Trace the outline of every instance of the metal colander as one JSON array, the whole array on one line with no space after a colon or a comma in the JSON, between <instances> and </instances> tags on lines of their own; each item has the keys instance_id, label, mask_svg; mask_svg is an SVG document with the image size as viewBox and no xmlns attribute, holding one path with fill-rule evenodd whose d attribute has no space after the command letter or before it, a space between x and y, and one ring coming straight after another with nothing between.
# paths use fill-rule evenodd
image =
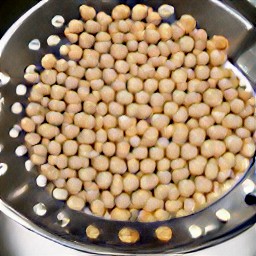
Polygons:
<instances>
[{"instance_id":1,"label":"metal colander","mask_svg":"<svg viewBox=\"0 0 256 256\"><path fill-rule=\"evenodd\" d=\"M60 45L66 42L63 35L63 22L79 16L79 5L84 4L92 6L98 11L103 11L110 13L115 5L122 3L132 6L139 2L144 3L156 9L163 4L170 4L174 6L178 17L185 13L193 15L198 21L200 26L208 31L209 35L223 34L231 41L230 59L235 62L243 50L249 45L250 39L255 32L252 24L236 12L220 2L215 0L206 0L202 7L202 1L192 0L160 0L138 1L129 0L125 1L109 0L84 1L74 0L43 0L31 9L14 24L0 42L0 89L1 97L0 104L1 108L0 117L0 210L24 226L33 231L56 242L75 249L87 252L119 255L117 254L180 253L193 251L213 245L235 236L255 223L256 211L256 206L245 202L246 196L254 191L256 178L254 162L254 157L247 172L232 190L228 191L222 198L206 208L192 215L161 222L146 223L113 221L95 217L84 212L76 212L68 209L64 203L53 199L47 189L38 187L36 180L38 173L36 168L32 167L24 146L24 135L19 126L19 122L23 115L29 93L29 89L23 78L24 72L27 66L33 63L40 68L40 61L43 55L50 52L57 54ZM122 243L117 235L123 227L129 227L139 231L140 239L133 245ZM155 229L161 226L167 226L172 229L173 237L170 241L165 243L158 240L155 235ZM100 235L95 241L87 238L85 230L89 225L93 225L100 230ZM49 46L47 40L50 35L58 35L62 41L54 46ZM252 87L245 78L247 86Z\"/></svg>"}]
</instances>

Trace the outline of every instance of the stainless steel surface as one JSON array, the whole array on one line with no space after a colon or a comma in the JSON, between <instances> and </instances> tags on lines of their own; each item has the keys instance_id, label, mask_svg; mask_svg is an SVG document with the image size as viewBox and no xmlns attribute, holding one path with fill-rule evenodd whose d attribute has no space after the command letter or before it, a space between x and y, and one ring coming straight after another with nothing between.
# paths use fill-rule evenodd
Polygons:
<instances>
[{"instance_id":1,"label":"stainless steel surface","mask_svg":"<svg viewBox=\"0 0 256 256\"><path fill-rule=\"evenodd\" d=\"M0 155L0 163L8 163L8 169L5 175L0 176L0 210L26 227L50 239L60 243L83 251L114 254L125 253L182 252L189 251L216 244L238 234L254 223L256 207L246 205L244 198L248 192L248 184L254 188L256 179L255 168L253 161L246 175L234 189L208 208L191 216L181 218L163 222L157 222L148 224L123 222L115 222L97 218L82 212L74 212L70 210L62 203L55 200L43 189L37 187L35 180L38 174L36 170L27 171L24 166L28 156L17 157L14 152L23 142L23 134L14 139L10 138L9 133L13 126L18 124L22 115L16 115L10 110L15 102L21 102L24 107L26 103L26 96L20 96L16 94L16 86L23 82L23 71L30 63L35 63L39 66L41 55L47 52L56 52L58 47L49 48L45 42L49 35L56 34L63 36L62 29L57 29L51 26L51 20L56 14L63 15L66 20L78 17L78 7L82 2L93 6L98 10L110 11L120 1L110 1L106 0L96 1L44 0L25 16L10 30L0 43L0 70L11 77L11 81L0 89L5 101L0 117L0 143L5 147ZM232 44L230 57L234 59L240 54L242 47L246 45L253 32L253 25L235 11L215 0L205 1L203 6L201 1L191 0L156 1L151 0L145 3L156 8L163 3L170 3L175 5L178 17L184 13L189 13L195 16L201 27L207 29L211 35L216 34L223 34L228 37ZM134 246L128 246L120 243L117 235L119 230L126 225L139 230L142 239ZM173 230L174 236L170 243L163 244L155 239L154 230L162 224L170 226ZM94 224L99 227L102 232L98 240L94 242L85 237L85 229L89 224ZM231 219L225 225L216 218L215 213L222 207L231 213ZM40 217L33 212L33 207L39 203L43 203L46 207L46 214ZM40 39L41 47L39 51L32 51L28 49L28 43L34 39ZM59 213L63 213L71 222L63 228L57 217ZM189 229L195 225L200 231L199 237L195 239ZM218 17L213 19L208 17Z\"/></svg>"},{"instance_id":2,"label":"stainless steel surface","mask_svg":"<svg viewBox=\"0 0 256 256\"><path fill-rule=\"evenodd\" d=\"M6 256L77 256L88 256L93 254L83 253L64 247L46 239L24 228L13 221L9 218L5 216L0 214L0 224L1 228L0 233L0 241L1 255ZM256 234L256 225L238 236L219 245L194 253L185 254L187 256L255 256L256 254L255 238Z\"/></svg>"}]
</instances>

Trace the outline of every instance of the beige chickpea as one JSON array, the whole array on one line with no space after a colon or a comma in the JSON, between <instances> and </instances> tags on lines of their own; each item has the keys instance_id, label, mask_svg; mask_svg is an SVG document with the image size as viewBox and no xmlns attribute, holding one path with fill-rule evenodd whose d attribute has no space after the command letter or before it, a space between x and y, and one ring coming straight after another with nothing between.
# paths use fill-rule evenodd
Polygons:
<instances>
[{"instance_id":1,"label":"beige chickpea","mask_svg":"<svg viewBox=\"0 0 256 256\"><path fill-rule=\"evenodd\" d=\"M154 93L158 88L158 81L155 79L147 79L144 83L144 90L148 93Z\"/></svg>"},{"instance_id":2,"label":"beige chickpea","mask_svg":"<svg viewBox=\"0 0 256 256\"><path fill-rule=\"evenodd\" d=\"M185 29L181 26L178 25L180 24L175 23L171 25L172 29L172 37L176 42L179 39L183 36L184 36L185 32Z\"/></svg>"},{"instance_id":3,"label":"beige chickpea","mask_svg":"<svg viewBox=\"0 0 256 256\"><path fill-rule=\"evenodd\" d=\"M130 151L130 144L128 142L124 141L122 142L117 143L116 150L116 156L122 158L126 158Z\"/></svg>"},{"instance_id":4,"label":"beige chickpea","mask_svg":"<svg viewBox=\"0 0 256 256\"><path fill-rule=\"evenodd\" d=\"M192 68L194 68L195 67L197 63L197 59L195 55L193 53L189 53L185 56L184 63L185 67Z\"/></svg>"},{"instance_id":5,"label":"beige chickpea","mask_svg":"<svg viewBox=\"0 0 256 256\"><path fill-rule=\"evenodd\" d=\"M181 83L186 82L187 78L187 74L185 70L182 69L178 69L173 72L172 73L172 80L176 83Z\"/></svg>"},{"instance_id":6,"label":"beige chickpea","mask_svg":"<svg viewBox=\"0 0 256 256\"><path fill-rule=\"evenodd\" d=\"M214 118L211 116L203 116L205 117L201 117L199 120L199 126L204 129L206 130L207 129L212 126L215 122Z\"/></svg>"},{"instance_id":7,"label":"beige chickpea","mask_svg":"<svg viewBox=\"0 0 256 256\"><path fill-rule=\"evenodd\" d=\"M112 173L117 174L124 174L126 172L127 168L126 162L124 160L114 156L110 160L110 166L109 168Z\"/></svg>"},{"instance_id":8,"label":"beige chickpea","mask_svg":"<svg viewBox=\"0 0 256 256\"><path fill-rule=\"evenodd\" d=\"M151 212L153 212L158 209L162 209L164 207L164 203L163 200L158 199L158 198L151 197L147 200L146 204L143 209L146 211Z\"/></svg>"},{"instance_id":9,"label":"beige chickpea","mask_svg":"<svg viewBox=\"0 0 256 256\"><path fill-rule=\"evenodd\" d=\"M226 150L226 146L224 142L223 141L215 140L207 140L205 141L204 141L201 147L201 155L202 155L207 158L213 157L213 156L217 158L221 156Z\"/></svg>"},{"instance_id":10,"label":"beige chickpea","mask_svg":"<svg viewBox=\"0 0 256 256\"><path fill-rule=\"evenodd\" d=\"M194 46L194 41L192 37L188 36L184 36L182 37L181 37L179 41L180 47L182 51L188 53L186 52L191 52L193 50Z\"/></svg>"},{"instance_id":11,"label":"beige chickpea","mask_svg":"<svg viewBox=\"0 0 256 256\"><path fill-rule=\"evenodd\" d=\"M121 209L125 209L129 208L130 204L131 204L131 200L129 195L125 193L122 193L115 198L115 203L117 207Z\"/></svg>"},{"instance_id":12,"label":"beige chickpea","mask_svg":"<svg viewBox=\"0 0 256 256\"><path fill-rule=\"evenodd\" d=\"M187 143L183 145L182 144L181 150L181 154L182 158L186 160L190 160L194 158L198 155L198 151L197 147L194 146L188 143Z\"/></svg>"},{"instance_id":13,"label":"beige chickpea","mask_svg":"<svg viewBox=\"0 0 256 256\"><path fill-rule=\"evenodd\" d=\"M194 118L198 118L208 115L210 112L210 108L207 104L203 103L197 103L193 104L189 107L188 112L190 116Z\"/></svg>"},{"instance_id":14,"label":"beige chickpea","mask_svg":"<svg viewBox=\"0 0 256 256\"><path fill-rule=\"evenodd\" d=\"M147 201L152 195L152 193L150 191L142 189L139 189L132 193L131 200L132 204L135 209L142 209L145 205Z\"/></svg>"},{"instance_id":15,"label":"beige chickpea","mask_svg":"<svg viewBox=\"0 0 256 256\"><path fill-rule=\"evenodd\" d=\"M118 142L123 140L124 135L122 130L118 128L112 128L110 129L109 129L107 133L108 137L109 140L113 142Z\"/></svg>"},{"instance_id":16,"label":"beige chickpea","mask_svg":"<svg viewBox=\"0 0 256 256\"><path fill-rule=\"evenodd\" d=\"M85 204L85 201L81 198L77 196L73 195L72 197L71 195L67 201L67 204L69 208L73 210L80 211L84 208Z\"/></svg>"},{"instance_id":17,"label":"beige chickpea","mask_svg":"<svg viewBox=\"0 0 256 256\"><path fill-rule=\"evenodd\" d=\"M95 182L96 180L96 183L100 189L107 190L110 186L112 182L112 180L113 178L111 173L106 171L102 171L104 172L99 172L96 177Z\"/></svg>"},{"instance_id":18,"label":"beige chickpea","mask_svg":"<svg viewBox=\"0 0 256 256\"><path fill-rule=\"evenodd\" d=\"M111 40L111 36L106 32L101 31L97 33L96 37L95 37L97 42L106 42ZM98 22L100 23L99 20Z\"/></svg>"},{"instance_id":19,"label":"beige chickpea","mask_svg":"<svg viewBox=\"0 0 256 256\"><path fill-rule=\"evenodd\" d=\"M232 88L225 90L223 93L224 97L227 101L231 101L235 99L236 97L237 99L238 94L237 90L233 88Z\"/></svg>"},{"instance_id":20,"label":"beige chickpea","mask_svg":"<svg viewBox=\"0 0 256 256\"><path fill-rule=\"evenodd\" d=\"M188 178L190 174L190 173L187 167L183 167L185 168L177 169L173 170L172 175L172 181L176 184L180 181Z\"/></svg>"},{"instance_id":21,"label":"beige chickpea","mask_svg":"<svg viewBox=\"0 0 256 256\"><path fill-rule=\"evenodd\" d=\"M84 21L95 19L93 18L96 16L96 12L94 8L86 5L81 5L79 11L80 9L80 13Z\"/></svg>"},{"instance_id":22,"label":"beige chickpea","mask_svg":"<svg viewBox=\"0 0 256 256\"><path fill-rule=\"evenodd\" d=\"M176 123L175 125L174 123L174 130L172 136L172 141L178 144L182 144L187 141L189 131L187 126L184 124L180 123Z\"/></svg>"},{"instance_id":23,"label":"beige chickpea","mask_svg":"<svg viewBox=\"0 0 256 256\"><path fill-rule=\"evenodd\" d=\"M123 5L117 5L112 11L112 18L115 20L123 20L129 18L129 17L131 13L131 11L129 7L125 5L121 4Z\"/></svg>"},{"instance_id":24,"label":"beige chickpea","mask_svg":"<svg viewBox=\"0 0 256 256\"><path fill-rule=\"evenodd\" d=\"M143 88L143 83L141 79L135 77L128 80L128 82L127 87L129 92L132 93L136 93L142 90Z\"/></svg>"},{"instance_id":25,"label":"beige chickpea","mask_svg":"<svg viewBox=\"0 0 256 256\"><path fill-rule=\"evenodd\" d=\"M147 104L150 100L150 96L147 92L143 91L139 92L138 91L135 95L135 99L136 103L141 104Z\"/></svg>"},{"instance_id":26,"label":"beige chickpea","mask_svg":"<svg viewBox=\"0 0 256 256\"><path fill-rule=\"evenodd\" d=\"M114 44L111 46L110 53L116 60L121 60L125 59L128 53L128 50L126 46L121 44Z\"/></svg>"},{"instance_id":27,"label":"beige chickpea","mask_svg":"<svg viewBox=\"0 0 256 256\"><path fill-rule=\"evenodd\" d=\"M144 173L153 173L156 167L156 162L149 158L147 159L145 159L140 162L140 170Z\"/></svg>"},{"instance_id":28,"label":"beige chickpea","mask_svg":"<svg viewBox=\"0 0 256 256\"><path fill-rule=\"evenodd\" d=\"M215 106L217 107L213 108L211 114L214 119L217 124L218 122L218 124L222 122L224 118L230 111L230 104L226 102L224 102L219 106Z\"/></svg>"},{"instance_id":29,"label":"beige chickpea","mask_svg":"<svg viewBox=\"0 0 256 256\"><path fill-rule=\"evenodd\" d=\"M78 170L82 168L83 167L88 167L89 161L87 158L85 158L78 156L74 155L76 156L71 156L68 160L68 167L72 169Z\"/></svg>"},{"instance_id":30,"label":"beige chickpea","mask_svg":"<svg viewBox=\"0 0 256 256\"><path fill-rule=\"evenodd\" d=\"M39 134L35 133L28 133L24 136L26 137L24 138L26 143L30 146L33 146L39 143L41 139L41 136Z\"/></svg>"},{"instance_id":31,"label":"beige chickpea","mask_svg":"<svg viewBox=\"0 0 256 256\"><path fill-rule=\"evenodd\" d=\"M109 156L109 157L114 155L116 151L116 147L114 143L111 142L107 142L103 144L102 149L105 156Z\"/></svg>"},{"instance_id":32,"label":"beige chickpea","mask_svg":"<svg viewBox=\"0 0 256 256\"><path fill-rule=\"evenodd\" d=\"M224 64L226 62L227 58L227 54L223 51L221 51L216 49L210 52L210 61L211 65L216 66L220 66Z\"/></svg>"},{"instance_id":33,"label":"beige chickpea","mask_svg":"<svg viewBox=\"0 0 256 256\"><path fill-rule=\"evenodd\" d=\"M175 213L183 207L183 204L181 200L168 200L167 202L166 200L165 206L166 210L170 213Z\"/></svg>"},{"instance_id":34,"label":"beige chickpea","mask_svg":"<svg viewBox=\"0 0 256 256\"><path fill-rule=\"evenodd\" d=\"M101 25L97 22L93 20L88 20L84 25L84 27L86 31L87 32L91 34L98 34L96 33L100 32L101 28Z\"/></svg>"},{"instance_id":35,"label":"beige chickpea","mask_svg":"<svg viewBox=\"0 0 256 256\"><path fill-rule=\"evenodd\" d=\"M197 192L195 192L193 196L194 202L195 200L196 206L202 207L200 206L202 206L206 203L206 199L204 195L204 194Z\"/></svg>"},{"instance_id":36,"label":"beige chickpea","mask_svg":"<svg viewBox=\"0 0 256 256\"><path fill-rule=\"evenodd\" d=\"M197 78L201 80L205 80L209 78L210 74L210 70L208 66L204 65L198 65L197 67L196 65L195 72L196 78Z\"/></svg>"},{"instance_id":37,"label":"beige chickpea","mask_svg":"<svg viewBox=\"0 0 256 256\"><path fill-rule=\"evenodd\" d=\"M72 124L64 124L63 123L62 128L61 130L63 135L68 139L73 139L78 136L78 135L80 131L79 127L76 126Z\"/></svg>"},{"instance_id":38,"label":"beige chickpea","mask_svg":"<svg viewBox=\"0 0 256 256\"><path fill-rule=\"evenodd\" d=\"M193 195L194 191L195 191L196 187L193 181L189 180L183 180L179 182L178 186L181 196L186 197L191 197L189 196Z\"/></svg>"},{"instance_id":39,"label":"beige chickpea","mask_svg":"<svg viewBox=\"0 0 256 256\"><path fill-rule=\"evenodd\" d=\"M93 45L95 43L95 45L100 43L97 42L96 44L95 41L95 37L92 35L86 32L82 32L84 33L80 34L79 39L79 46L81 47L79 47L82 51L82 47L84 49L90 49ZM82 57L81 55L84 53L79 51L79 54L82 54L80 55L78 55L78 53L72 58L74 60L80 59ZM70 57L70 53L69 51L69 55ZM77 50L78 51L78 47ZM79 56L80 58L78 58Z\"/></svg>"},{"instance_id":40,"label":"beige chickpea","mask_svg":"<svg viewBox=\"0 0 256 256\"><path fill-rule=\"evenodd\" d=\"M54 155L59 155L61 152L61 144L56 141L53 140L52 142L51 140L48 146L48 150L49 154Z\"/></svg>"},{"instance_id":41,"label":"beige chickpea","mask_svg":"<svg viewBox=\"0 0 256 256\"><path fill-rule=\"evenodd\" d=\"M97 216L104 216L105 210L105 208L104 204L101 200L97 199L93 201L92 200L90 207L91 210L93 214L95 214Z\"/></svg>"},{"instance_id":42,"label":"beige chickpea","mask_svg":"<svg viewBox=\"0 0 256 256\"><path fill-rule=\"evenodd\" d=\"M169 192L169 188L168 185L161 184L157 186L154 190L154 194L155 198L162 200L165 200L168 196Z\"/></svg>"},{"instance_id":43,"label":"beige chickpea","mask_svg":"<svg viewBox=\"0 0 256 256\"><path fill-rule=\"evenodd\" d=\"M242 139L247 138L251 136L251 132L247 129L242 127L237 129L236 130L236 135L240 137Z\"/></svg>"},{"instance_id":44,"label":"beige chickpea","mask_svg":"<svg viewBox=\"0 0 256 256\"><path fill-rule=\"evenodd\" d=\"M55 70L44 70L41 74L40 76L41 80L44 84L52 85L56 83L57 77L57 71Z\"/></svg>"},{"instance_id":45,"label":"beige chickpea","mask_svg":"<svg viewBox=\"0 0 256 256\"><path fill-rule=\"evenodd\" d=\"M120 209L116 207L117 208L114 208L111 212L111 219L121 221L128 221L131 216L130 212L128 210L124 209Z\"/></svg>"},{"instance_id":46,"label":"beige chickpea","mask_svg":"<svg viewBox=\"0 0 256 256\"><path fill-rule=\"evenodd\" d=\"M196 20L190 15L184 14L186 15L182 15L179 21L179 24L184 28L186 33L190 33L191 32L195 29L196 25Z\"/></svg>"},{"instance_id":47,"label":"beige chickpea","mask_svg":"<svg viewBox=\"0 0 256 256\"><path fill-rule=\"evenodd\" d=\"M255 152L255 144L252 138L248 138L244 139L242 148L240 152L240 154L241 154L245 157L249 158L253 156Z\"/></svg>"},{"instance_id":48,"label":"beige chickpea","mask_svg":"<svg viewBox=\"0 0 256 256\"><path fill-rule=\"evenodd\" d=\"M125 192L129 193L135 191L139 188L140 184L140 182L138 178L135 174L128 173L123 179L123 188Z\"/></svg>"},{"instance_id":49,"label":"beige chickpea","mask_svg":"<svg viewBox=\"0 0 256 256\"><path fill-rule=\"evenodd\" d=\"M151 125L159 130L159 131L165 127L167 127L168 126L170 122L170 118L168 116L161 114L154 114L151 118Z\"/></svg>"},{"instance_id":50,"label":"beige chickpea","mask_svg":"<svg viewBox=\"0 0 256 256\"><path fill-rule=\"evenodd\" d=\"M67 189L70 194L75 195L79 192L81 191L82 187L82 181L80 179L76 178L70 178L67 180L66 187Z\"/></svg>"},{"instance_id":51,"label":"beige chickpea","mask_svg":"<svg viewBox=\"0 0 256 256\"><path fill-rule=\"evenodd\" d=\"M213 89L209 88L208 90L204 92L203 97L204 102L210 106L211 107L215 107L221 104L223 99L223 95L221 91L217 89Z\"/></svg>"},{"instance_id":52,"label":"beige chickpea","mask_svg":"<svg viewBox=\"0 0 256 256\"><path fill-rule=\"evenodd\" d=\"M145 132L143 136L141 141L141 145L144 146L150 147L155 145L157 141L159 133L157 129L153 127L149 127Z\"/></svg>"},{"instance_id":53,"label":"beige chickpea","mask_svg":"<svg viewBox=\"0 0 256 256\"><path fill-rule=\"evenodd\" d=\"M86 168L83 168L78 171L78 176L80 180L85 181L93 181L96 177L97 172L96 171L94 168L90 167Z\"/></svg>"},{"instance_id":54,"label":"beige chickpea","mask_svg":"<svg viewBox=\"0 0 256 256\"><path fill-rule=\"evenodd\" d=\"M160 167L160 162L164 160L163 158L162 160L158 161L157 166L157 171L158 169L157 175L159 179L159 183L162 184L169 184L171 180L171 174L169 170L169 165L170 167L169 161L167 158L166 160L165 158L165 163L166 161L167 160L167 164L166 165L162 162Z\"/></svg>"},{"instance_id":55,"label":"beige chickpea","mask_svg":"<svg viewBox=\"0 0 256 256\"><path fill-rule=\"evenodd\" d=\"M84 189L86 193L86 201L88 201L90 203L95 200L99 198L100 196L99 188L98 187L96 183L92 182L84 182Z\"/></svg>"},{"instance_id":56,"label":"beige chickpea","mask_svg":"<svg viewBox=\"0 0 256 256\"><path fill-rule=\"evenodd\" d=\"M207 81L202 81L198 79L193 79L189 81L188 82L188 91L191 92L195 92L202 93L209 88L209 83L205 82Z\"/></svg>"},{"instance_id":57,"label":"beige chickpea","mask_svg":"<svg viewBox=\"0 0 256 256\"><path fill-rule=\"evenodd\" d=\"M140 164L138 160L136 159L131 159L127 161L128 172L129 171L131 173L135 173L139 171L139 166Z\"/></svg>"},{"instance_id":58,"label":"beige chickpea","mask_svg":"<svg viewBox=\"0 0 256 256\"><path fill-rule=\"evenodd\" d=\"M148 14L148 7L146 5L138 4L134 6L132 10L132 20L136 21L140 21L146 18Z\"/></svg>"},{"instance_id":59,"label":"beige chickpea","mask_svg":"<svg viewBox=\"0 0 256 256\"><path fill-rule=\"evenodd\" d=\"M55 126L48 124L45 123L45 124L40 125L37 130L38 134L45 138L50 139L51 139L59 134L59 129Z\"/></svg>"},{"instance_id":60,"label":"beige chickpea","mask_svg":"<svg viewBox=\"0 0 256 256\"><path fill-rule=\"evenodd\" d=\"M192 175L201 175L203 174L207 163L207 159L204 157L199 155L195 158L189 161L189 170Z\"/></svg>"},{"instance_id":61,"label":"beige chickpea","mask_svg":"<svg viewBox=\"0 0 256 256\"><path fill-rule=\"evenodd\" d=\"M83 129L77 137L77 139L79 143L92 144L95 142L96 136L94 131L87 129Z\"/></svg>"},{"instance_id":62,"label":"beige chickpea","mask_svg":"<svg viewBox=\"0 0 256 256\"><path fill-rule=\"evenodd\" d=\"M114 66L114 58L109 54L102 54L100 57L100 59L99 64L100 68L104 69L107 68L113 68Z\"/></svg>"},{"instance_id":63,"label":"beige chickpea","mask_svg":"<svg viewBox=\"0 0 256 256\"><path fill-rule=\"evenodd\" d=\"M99 171L106 171L109 167L109 160L106 156L100 155L98 156L97 156L91 160L92 167Z\"/></svg>"},{"instance_id":64,"label":"beige chickpea","mask_svg":"<svg viewBox=\"0 0 256 256\"><path fill-rule=\"evenodd\" d=\"M210 138L211 139L215 139L215 140L219 139L223 139L227 136L228 132L228 129L220 125L214 125L216 126L212 126L207 129L207 134Z\"/></svg>"},{"instance_id":65,"label":"beige chickpea","mask_svg":"<svg viewBox=\"0 0 256 256\"><path fill-rule=\"evenodd\" d=\"M237 154L235 157L235 162L234 171L237 172L244 172L248 167L250 162L249 159L240 154Z\"/></svg>"},{"instance_id":66,"label":"beige chickpea","mask_svg":"<svg viewBox=\"0 0 256 256\"><path fill-rule=\"evenodd\" d=\"M179 158L180 153L180 149L179 145L173 142L171 142L166 149L166 155L168 159L173 160Z\"/></svg>"},{"instance_id":67,"label":"beige chickpea","mask_svg":"<svg viewBox=\"0 0 256 256\"><path fill-rule=\"evenodd\" d=\"M152 173L153 174L147 174L143 175L141 179L140 180L140 186L141 188L146 190L150 190L155 188L159 182L158 176L156 174Z\"/></svg>"},{"instance_id":68,"label":"beige chickpea","mask_svg":"<svg viewBox=\"0 0 256 256\"><path fill-rule=\"evenodd\" d=\"M209 193L211 191L213 186L211 181L203 176L199 176L195 178L195 183L196 191L203 193Z\"/></svg>"},{"instance_id":69,"label":"beige chickpea","mask_svg":"<svg viewBox=\"0 0 256 256\"><path fill-rule=\"evenodd\" d=\"M170 214L166 211L162 209L159 209L155 211L154 216L155 217L157 221L164 221L169 219L170 218ZM162 238L161 238L162 240L164 239Z\"/></svg>"},{"instance_id":70,"label":"beige chickpea","mask_svg":"<svg viewBox=\"0 0 256 256\"><path fill-rule=\"evenodd\" d=\"M151 147L149 150L149 155L152 160L156 161L160 160L164 158L164 149L159 147Z\"/></svg>"},{"instance_id":71,"label":"beige chickpea","mask_svg":"<svg viewBox=\"0 0 256 256\"><path fill-rule=\"evenodd\" d=\"M256 120L255 116L249 116L244 119L244 124L245 128L252 132L256 130Z\"/></svg>"},{"instance_id":72,"label":"beige chickpea","mask_svg":"<svg viewBox=\"0 0 256 256\"><path fill-rule=\"evenodd\" d=\"M110 191L113 196L116 196L122 193L123 189L123 185L122 176L118 174L114 174L113 177L112 183L110 187Z\"/></svg>"},{"instance_id":73,"label":"beige chickpea","mask_svg":"<svg viewBox=\"0 0 256 256\"><path fill-rule=\"evenodd\" d=\"M241 117L233 114L229 114L223 118L222 123L223 126L230 129L236 129L241 127L242 126L242 122L243 122Z\"/></svg>"},{"instance_id":74,"label":"beige chickpea","mask_svg":"<svg viewBox=\"0 0 256 256\"><path fill-rule=\"evenodd\" d=\"M41 62L42 66L46 69L52 69L55 65L57 61L57 60L53 54L47 54L42 58Z\"/></svg>"},{"instance_id":75,"label":"beige chickpea","mask_svg":"<svg viewBox=\"0 0 256 256\"><path fill-rule=\"evenodd\" d=\"M24 131L29 132L34 132L36 128L36 126L33 120L27 117L26 117L22 119L21 122L21 127Z\"/></svg>"}]
</instances>

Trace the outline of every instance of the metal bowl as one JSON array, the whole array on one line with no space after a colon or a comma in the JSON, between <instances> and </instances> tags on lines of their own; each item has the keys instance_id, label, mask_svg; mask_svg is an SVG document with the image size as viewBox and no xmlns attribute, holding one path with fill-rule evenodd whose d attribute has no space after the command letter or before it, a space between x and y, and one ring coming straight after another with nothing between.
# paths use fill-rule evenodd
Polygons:
<instances>
[{"instance_id":1,"label":"metal bowl","mask_svg":"<svg viewBox=\"0 0 256 256\"><path fill-rule=\"evenodd\" d=\"M103 0L94 1L64 0L43 0L31 9L12 26L0 42L0 91L1 95L0 132L0 210L27 228L39 234L63 245L82 251L94 253L116 255L159 253L182 253L196 250L214 245L235 236L255 223L256 211L255 205L248 205L245 201L246 195L254 191L256 178L254 162L255 158L252 159L249 169L238 183L220 199L206 208L194 214L184 217L161 222L146 223L113 221L95 217L84 212L75 212L67 208L64 203L54 200L46 190L37 186L36 181L38 173L35 167L33 169L23 146L24 136L18 125L24 113L24 107L27 102L28 90L22 93L18 89L24 86L23 76L25 68L32 63L39 63L42 55L51 52L56 53L61 43L53 47L49 47L47 43L47 37L53 34L63 38L63 28L57 28L52 25L52 19L57 15L64 17L66 21L79 17L78 7L82 4L87 4L94 7L98 11L102 10L110 14L114 6L121 3L125 3L131 7L137 3L131 0L125 1ZM230 60L235 62L249 44L255 32L252 24L237 12L218 1L214 0L201 1L191 0L179 0L161 1L151 0L149 1L139 1L156 9L163 4L170 4L174 6L178 17L185 13L191 14L197 19L199 26L206 29L210 36L214 34L223 34L231 41ZM138 231L141 239L133 245L125 244L119 240L118 233L123 227L129 227ZM161 226L169 226L173 232L173 237L170 241L165 243L158 240L155 235L155 229ZM88 225L94 225L100 229L100 236L95 240L90 240L86 235L85 231ZM249 89L253 88L249 81L243 78ZM220 212L227 214L228 218L221 218ZM243 77L239 70L235 69L236 73Z\"/></svg>"}]
</instances>

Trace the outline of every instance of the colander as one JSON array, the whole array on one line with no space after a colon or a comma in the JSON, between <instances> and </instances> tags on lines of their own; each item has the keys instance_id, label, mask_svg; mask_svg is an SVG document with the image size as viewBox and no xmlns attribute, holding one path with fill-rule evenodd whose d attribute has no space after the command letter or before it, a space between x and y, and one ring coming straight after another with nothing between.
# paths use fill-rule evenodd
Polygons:
<instances>
[{"instance_id":1,"label":"colander","mask_svg":"<svg viewBox=\"0 0 256 256\"><path fill-rule=\"evenodd\" d=\"M79 5L84 4L92 6L98 11L103 11L110 13L114 6L121 3L126 4L131 7L138 3L143 3L156 9L163 4L170 4L175 7L177 18L186 13L193 15L197 20L200 27L206 29L210 36L214 34L223 34L231 41L230 60L235 62L244 50L250 46L255 33L253 25L237 12L219 1L213 0L200 1L196 0L158 0L138 1L96 0L92 1L68 0L43 0L21 17L9 30L0 42L0 91L1 95L0 104L1 108L0 115L0 210L25 227L43 236L63 245L85 252L118 255L164 253L180 254L197 250L214 245L230 238L240 233L255 223L256 213L255 196L255 186L256 176L254 162L255 158L251 159L250 165L246 173L230 191L229 188L224 196L206 208L191 215L166 221L149 223L129 222L114 221L95 217L85 212L76 212L67 208L65 203L53 199L47 189L38 187L36 180L38 173L36 168L32 166L24 146L24 135L19 125L20 120L24 115L24 111L29 93L29 87L23 79L25 69L33 62L40 71L40 60L44 54L52 52L58 55L58 50L61 44L66 43L63 34L65 21L79 17ZM118 234L123 227L127 227L137 230L141 238L134 244L126 244L120 241ZM155 230L161 226L167 226L172 228L173 236L169 242L162 242L155 237ZM94 240L87 238L85 230L89 225L93 225L100 230L100 236ZM237 68L233 68L248 89L256 88L241 73ZM54 46L49 46L50 35L56 35L61 39L59 44L57 40Z\"/></svg>"}]
</instances>

